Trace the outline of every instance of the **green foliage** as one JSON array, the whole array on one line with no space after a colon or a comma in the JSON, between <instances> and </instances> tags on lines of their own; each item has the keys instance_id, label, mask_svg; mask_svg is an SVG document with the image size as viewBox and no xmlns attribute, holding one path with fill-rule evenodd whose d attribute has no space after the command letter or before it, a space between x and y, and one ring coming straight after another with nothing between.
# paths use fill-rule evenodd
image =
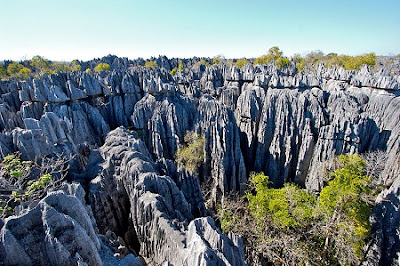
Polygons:
<instances>
[{"instance_id":1,"label":"green foliage","mask_svg":"<svg viewBox=\"0 0 400 266\"><path fill-rule=\"evenodd\" d=\"M79 71L81 70L81 66L78 61L79 60L73 60L71 64L71 71Z\"/></svg>"},{"instance_id":2,"label":"green foliage","mask_svg":"<svg viewBox=\"0 0 400 266\"><path fill-rule=\"evenodd\" d=\"M188 132L185 136L184 140L185 144L183 148L178 149L176 153L176 161L183 165L185 169L193 173L197 173L198 169L204 160L204 149L205 141L204 137L193 132Z\"/></svg>"},{"instance_id":3,"label":"green foliage","mask_svg":"<svg viewBox=\"0 0 400 266\"><path fill-rule=\"evenodd\" d=\"M220 63L225 61L225 59L223 55L218 55L214 57L213 60L213 65L217 65L220 64Z\"/></svg>"},{"instance_id":4,"label":"green foliage","mask_svg":"<svg viewBox=\"0 0 400 266\"><path fill-rule=\"evenodd\" d=\"M91 69L89 68L88 68L84 71L87 73L91 73Z\"/></svg>"},{"instance_id":5,"label":"green foliage","mask_svg":"<svg viewBox=\"0 0 400 266\"><path fill-rule=\"evenodd\" d=\"M343 67L347 70L359 70L362 65L374 66L376 63L376 55L373 53L364 54L356 56L343 55L339 55L335 53L330 53L325 55L320 51L313 51L306 55L304 59L300 57L294 58L298 71L302 71L306 67L312 70L316 68L314 67L322 62L326 67L332 67L334 66L339 67Z\"/></svg>"},{"instance_id":6,"label":"green foliage","mask_svg":"<svg viewBox=\"0 0 400 266\"><path fill-rule=\"evenodd\" d=\"M15 62L13 62L9 64L7 68L7 74L11 76L12 75L14 75L18 73L23 67L24 66L20 64Z\"/></svg>"},{"instance_id":7,"label":"green foliage","mask_svg":"<svg viewBox=\"0 0 400 266\"><path fill-rule=\"evenodd\" d=\"M203 59L199 61L194 65L197 66L201 66L202 65L207 66L211 65L204 59Z\"/></svg>"},{"instance_id":8,"label":"green foliage","mask_svg":"<svg viewBox=\"0 0 400 266\"><path fill-rule=\"evenodd\" d=\"M290 62L288 58L286 58L280 57L276 59L275 62L276 66L280 69L284 68L285 67L289 66Z\"/></svg>"},{"instance_id":9,"label":"green foliage","mask_svg":"<svg viewBox=\"0 0 400 266\"><path fill-rule=\"evenodd\" d=\"M158 64L154 61L147 61L144 66L146 68L157 68L158 66Z\"/></svg>"},{"instance_id":10,"label":"green foliage","mask_svg":"<svg viewBox=\"0 0 400 266\"><path fill-rule=\"evenodd\" d=\"M177 71L177 68L173 68L170 72L170 73L173 77L176 73Z\"/></svg>"},{"instance_id":11,"label":"green foliage","mask_svg":"<svg viewBox=\"0 0 400 266\"><path fill-rule=\"evenodd\" d=\"M50 174L43 174L39 179L39 180L32 182L28 188L28 193L32 193L31 192L39 189L43 189L48 182L52 179L52 175Z\"/></svg>"},{"instance_id":12,"label":"green foliage","mask_svg":"<svg viewBox=\"0 0 400 266\"><path fill-rule=\"evenodd\" d=\"M59 154L54 157L41 159L39 164L36 162L21 160L19 153L6 155L0 163L0 175L2 187L12 192L8 197L3 195L3 199L0 203L0 217L3 218L13 214L13 208L22 202L34 200L39 200L43 198L51 188L57 188L61 186L67 174L69 167L69 165L62 154Z\"/></svg>"},{"instance_id":13,"label":"green foliage","mask_svg":"<svg viewBox=\"0 0 400 266\"><path fill-rule=\"evenodd\" d=\"M275 62L276 66L280 69L289 65L290 63L289 59L285 57L283 57L283 52L276 46L274 46L269 49L267 54L260 57L255 60L254 65L263 64L268 64L272 62Z\"/></svg>"},{"instance_id":14,"label":"green foliage","mask_svg":"<svg viewBox=\"0 0 400 266\"><path fill-rule=\"evenodd\" d=\"M223 231L224 232L228 232L234 229L235 225L240 221L238 221L239 217L234 213L233 209L227 208L222 207L217 209L217 215L219 218L221 224L221 228Z\"/></svg>"},{"instance_id":15,"label":"green foliage","mask_svg":"<svg viewBox=\"0 0 400 266\"><path fill-rule=\"evenodd\" d=\"M183 70L184 68L183 62L180 60L178 66L178 70Z\"/></svg>"},{"instance_id":16,"label":"green foliage","mask_svg":"<svg viewBox=\"0 0 400 266\"><path fill-rule=\"evenodd\" d=\"M0 79L5 78L7 76L7 72L3 65L1 63L0 66Z\"/></svg>"},{"instance_id":17,"label":"green foliage","mask_svg":"<svg viewBox=\"0 0 400 266\"><path fill-rule=\"evenodd\" d=\"M268 64L274 61L274 57L272 55L268 54L266 55L264 55L260 57L255 60L254 65L259 65L257 64L263 65Z\"/></svg>"},{"instance_id":18,"label":"green foliage","mask_svg":"<svg viewBox=\"0 0 400 266\"><path fill-rule=\"evenodd\" d=\"M365 199L372 195L372 190L367 186L371 182L370 177L365 175L366 162L357 155L339 155L339 161L343 166L336 170L331 174L333 179L329 181L327 186L322 189L320 194L319 201L321 210L330 220L333 224L334 228L338 228L336 234L336 238L344 238L335 240L338 242L346 242L353 247L353 252L358 258L362 258L362 249L365 244L365 239L369 236L370 228L369 217L372 205ZM339 234L342 230L345 234ZM346 262L345 258L340 259Z\"/></svg>"},{"instance_id":19,"label":"green foliage","mask_svg":"<svg viewBox=\"0 0 400 266\"><path fill-rule=\"evenodd\" d=\"M51 68L54 70L51 72L55 73L62 72L72 72L72 66L70 64L62 62L55 62L51 64Z\"/></svg>"},{"instance_id":20,"label":"green foliage","mask_svg":"<svg viewBox=\"0 0 400 266\"><path fill-rule=\"evenodd\" d=\"M31 60L31 66L36 69L39 74L40 75L47 74L51 74L55 73L55 71L51 69L51 65L49 61L43 57L38 55L35 55Z\"/></svg>"},{"instance_id":21,"label":"green foliage","mask_svg":"<svg viewBox=\"0 0 400 266\"><path fill-rule=\"evenodd\" d=\"M99 63L94 69L95 72L110 71L111 69L110 65L106 63Z\"/></svg>"},{"instance_id":22,"label":"green foliage","mask_svg":"<svg viewBox=\"0 0 400 266\"><path fill-rule=\"evenodd\" d=\"M295 64L298 71L300 72L304 70L306 63L306 62L305 58L302 57L298 54L294 54L296 55L293 55L292 59Z\"/></svg>"},{"instance_id":23,"label":"green foliage","mask_svg":"<svg viewBox=\"0 0 400 266\"><path fill-rule=\"evenodd\" d=\"M249 63L249 61L247 59L243 58L244 59L240 59L236 61L235 65L236 67L240 67L240 68L245 66L245 65Z\"/></svg>"},{"instance_id":24,"label":"green foliage","mask_svg":"<svg viewBox=\"0 0 400 266\"><path fill-rule=\"evenodd\" d=\"M24 67L18 72L17 77L21 79L25 79L29 78L29 77L31 74L31 70L29 68L25 67Z\"/></svg>"},{"instance_id":25,"label":"green foliage","mask_svg":"<svg viewBox=\"0 0 400 266\"><path fill-rule=\"evenodd\" d=\"M246 193L247 202L241 202L239 208L236 202L223 201L222 206L217 213L222 229L226 232L230 230L243 236L245 242L252 250L264 255L272 262L279 257L279 263L290 265L308 264L315 265L359 265L362 260L366 244L370 236L370 226L369 218L376 191L371 188L371 179L366 174L366 162L357 155L341 155L334 161L335 169L329 173L330 179L318 196L311 193L293 184L287 183L281 188L271 188L268 177L261 173L252 175L249 186L251 190ZM236 211L241 208L245 210Z\"/></svg>"},{"instance_id":26,"label":"green foliage","mask_svg":"<svg viewBox=\"0 0 400 266\"><path fill-rule=\"evenodd\" d=\"M31 66L42 70L46 70L50 68L50 64L48 60L43 57L36 55L31 60Z\"/></svg>"},{"instance_id":27,"label":"green foliage","mask_svg":"<svg viewBox=\"0 0 400 266\"><path fill-rule=\"evenodd\" d=\"M249 202L249 206L251 213L258 222L262 224L268 215L274 226L278 228L293 228L305 225L314 217L314 207L316 203L316 197L312 194L303 189L301 189L295 185L287 183L284 187L279 189L269 188L268 185L268 177L262 174L257 174L252 176L251 183L255 188L256 195L248 193L247 198Z\"/></svg>"}]
</instances>

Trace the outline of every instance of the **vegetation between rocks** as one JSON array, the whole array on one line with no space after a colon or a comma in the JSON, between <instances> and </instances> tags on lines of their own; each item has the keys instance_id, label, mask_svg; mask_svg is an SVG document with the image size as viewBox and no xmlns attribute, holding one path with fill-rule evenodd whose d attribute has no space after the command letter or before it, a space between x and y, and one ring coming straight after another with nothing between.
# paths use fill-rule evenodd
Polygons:
<instances>
[{"instance_id":1,"label":"vegetation between rocks","mask_svg":"<svg viewBox=\"0 0 400 266\"><path fill-rule=\"evenodd\" d=\"M315 195L293 184L287 183L283 188L272 188L267 176L261 173L251 175L249 190L244 197L233 196L224 199L217 213L222 229L226 233L230 231L243 236L247 249L246 254L254 263L264 264L268 262L280 265L357 265L362 261L366 250L371 228L369 218L377 190L371 186L371 179L367 174L367 163L357 155L340 155L335 162L335 168L328 172L326 184L319 195Z\"/></svg>"}]
</instances>

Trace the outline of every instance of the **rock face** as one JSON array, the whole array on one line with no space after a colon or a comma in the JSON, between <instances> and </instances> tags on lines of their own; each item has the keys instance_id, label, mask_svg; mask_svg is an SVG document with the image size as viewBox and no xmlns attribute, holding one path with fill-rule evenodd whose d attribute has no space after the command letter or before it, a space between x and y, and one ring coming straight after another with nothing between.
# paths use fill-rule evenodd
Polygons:
<instances>
[{"instance_id":1,"label":"rock face","mask_svg":"<svg viewBox=\"0 0 400 266\"><path fill-rule=\"evenodd\" d=\"M398 214L398 189L400 142L400 119L399 76L393 75L393 67L381 68L376 72L365 66L359 71L349 71L342 68L326 68L321 64L314 71L298 73L294 65L279 70L275 65L247 65L242 68L222 64L210 66L198 65L199 58L181 60L187 68L171 76L169 70L178 66L178 60L161 57L154 59L161 68L140 68L144 61L108 56L101 59L112 66L113 71L90 74L80 72L55 74L25 81L0 81L0 157L19 150L23 159L32 160L61 152L71 159L71 178L91 181L89 197L100 232L104 234L111 231L124 240L128 246L153 263L168 261L180 264L219 262L237 264L242 259L229 254L234 251L241 255L239 240L225 238L208 218L200 186L209 188L208 199L215 204L225 195L232 192L244 193L249 173L263 171L277 187L288 181L295 182L311 191L318 191L322 188L321 169L337 154L384 150L388 156L378 182L387 188L375 210L375 228L378 233L369 257L377 263L385 264L394 261L400 237L395 224ZM174 157L189 130L205 136L204 161L197 178L175 164ZM93 67L99 60L82 62L82 68ZM121 125L137 133L132 134L120 128ZM203 235L200 230L209 230L209 234ZM383 229L383 224L390 224L389 229ZM191 250L198 255L189 256Z\"/></svg>"},{"instance_id":2,"label":"rock face","mask_svg":"<svg viewBox=\"0 0 400 266\"><path fill-rule=\"evenodd\" d=\"M73 265L85 263L88 265L102 265L104 261L112 259L113 253L109 259L105 254L111 252L100 242L96 233L96 229L90 210L83 201L83 197L85 193L81 186L70 185L65 187L65 191L58 191L51 193L38 203L36 207L17 217L10 217L5 220L3 228L1 229L0 250L0 257L2 262L6 265ZM131 257L124 260L132 265L140 265L138 259Z\"/></svg>"},{"instance_id":3,"label":"rock face","mask_svg":"<svg viewBox=\"0 0 400 266\"><path fill-rule=\"evenodd\" d=\"M92 167L97 169L91 173L97 172L96 177L91 181L89 193L90 202L96 219L101 230L112 230L125 237L129 245L143 256L149 263L158 265L164 262L169 262L175 265L242 265L244 261L243 247L240 241L236 238L231 239L221 234L211 218L201 218L193 219L193 209L184 196L186 193L181 191L170 177L159 175L155 165L145 145L135 133L131 133L122 128L117 128L108 135L104 144L98 151L100 160L93 160L101 163L99 169L95 163ZM192 188L201 189L193 183Z\"/></svg>"}]
</instances>

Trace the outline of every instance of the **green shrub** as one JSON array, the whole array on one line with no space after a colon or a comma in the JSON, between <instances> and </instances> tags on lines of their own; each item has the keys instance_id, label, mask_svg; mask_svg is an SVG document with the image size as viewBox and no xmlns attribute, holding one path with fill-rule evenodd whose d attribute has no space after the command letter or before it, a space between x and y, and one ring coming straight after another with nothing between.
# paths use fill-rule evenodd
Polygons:
<instances>
[{"instance_id":1,"label":"green shrub","mask_svg":"<svg viewBox=\"0 0 400 266\"><path fill-rule=\"evenodd\" d=\"M71 71L80 71L81 69L81 65L80 65L78 60L73 60L71 64Z\"/></svg>"},{"instance_id":2,"label":"green shrub","mask_svg":"<svg viewBox=\"0 0 400 266\"><path fill-rule=\"evenodd\" d=\"M254 65L263 64L268 64L272 62L275 62L276 66L280 69L290 64L290 62L288 58L282 56L283 54L283 52L276 46L274 46L269 49L267 54L260 57L255 60Z\"/></svg>"},{"instance_id":3,"label":"green shrub","mask_svg":"<svg viewBox=\"0 0 400 266\"><path fill-rule=\"evenodd\" d=\"M327 240L332 237L335 243L343 243L344 240L352 249L352 253L357 257L350 260L339 255L339 259L344 263L352 263L362 258L365 241L369 235L371 227L369 220L372 204L366 199L371 198L373 193L369 185L371 181L370 177L365 175L366 169L366 162L357 155L339 155L339 161L343 166L339 169L335 170L331 175L333 179L329 181L327 185L321 191L319 199L320 208L332 225L327 229ZM338 253L342 247L335 246Z\"/></svg>"},{"instance_id":4,"label":"green shrub","mask_svg":"<svg viewBox=\"0 0 400 266\"><path fill-rule=\"evenodd\" d=\"M240 68L245 66L245 65L249 63L249 62L248 60L243 58L244 59L240 59L236 61L235 66Z\"/></svg>"},{"instance_id":5,"label":"green shrub","mask_svg":"<svg viewBox=\"0 0 400 266\"><path fill-rule=\"evenodd\" d=\"M270 63L274 61L274 57L272 55L268 54L266 55L264 55L260 57L255 60L254 65L265 65Z\"/></svg>"},{"instance_id":6,"label":"green shrub","mask_svg":"<svg viewBox=\"0 0 400 266\"><path fill-rule=\"evenodd\" d=\"M0 65L0 79L7 77L7 72L3 65L1 63Z\"/></svg>"},{"instance_id":7,"label":"green shrub","mask_svg":"<svg viewBox=\"0 0 400 266\"><path fill-rule=\"evenodd\" d=\"M377 191L372 188L370 177L366 176L366 162L357 155L341 155L334 161L335 169L329 172L329 180L318 196L311 193L293 184L287 183L281 188L271 188L268 177L261 173L252 175L250 181L250 191L246 193L247 202L238 200L234 201L225 198L217 214L224 233L231 229L235 233L242 235L246 244L251 250L268 258L269 262L273 262L277 257L281 258L278 264L291 265L359 265L363 258L367 241L369 240L371 227L369 220L372 205Z\"/></svg>"},{"instance_id":8,"label":"green shrub","mask_svg":"<svg viewBox=\"0 0 400 266\"><path fill-rule=\"evenodd\" d=\"M197 66L201 66L202 65L207 66L211 65L204 59L203 59L199 61L194 65Z\"/></svg>"},{"instance_id":9,"label":"green shrub","mask_svg":"<svg viewBox=\"0 0 400 266\"><path fill-rule=\"evenodd\" d=\"M251 183L255 188L256 194L248 193L247 198L249 202L249 206L251 213L260 224L263 224L268 215L272 221L274 226L278 228L293 228L306 225L314 218L314 207L316 203L316 197L307 191L296 186L296 185L287 183L284 187L279 189L269 188L268 185L268 177L262 174L257 174L252 176Z\"/></svg>"},{"instance_id":10,"label":"green shrub","mask_svg":"<svg viewBox=\"0 0 400 266\"><path fill-rule=\"evenodd\" d=\"M69 168L68 160L67 162L62 154L51 158L42 158L40 162L25 161L21 160L19 153L6 155L0 163L0 175L2 179L2 187L12 192L10 196L5 196L0 202L0 217L3 218L13 214L14 207L22 202L42 199L50 189L60 187L66 176Z\"/></svg>"},{"instance_id":11,"label":"green shrub","mask_svg":"<svg viewBox=\"0 0 400 266\"><path fill-rule=\"evenodd\" d=\"M24 66L20 64L15 62L13 62L9 64L7 68L7 74L11 76L14 75L16 75L23 67Z\"/></svg>"},{"instance_id":12,"label":"green shrub","mask_svg":"<svg viewBox=\"0 0 400 266\"><path fill-rule=\"evenodd\" d=\"M157 68L158 66L158 64L154 61L147 61L144 66L146 68Z\"/></svg>"},{"instance_id":13,"label":"green shrub","mask_svg":"<svg viewBox=\"0 0 400 266\"><path fill-rule=\"evenodd\" d=\"M177 68L173 68L170 72L170 73L173 77L176 73L177 71Z\"/></svg>"},{"instance_id":14,"label":"green shrub","mask_svg":"<svg viewBox=\"0 0 400 266\"><path fill-rule=\"evenodd\" d=\"M278 68L281 69L285 67L289 66L290 62L288 58L287 58L280 57L276 59L275 63Z\"/></svg>"},{"instance_id":15,"label":"green shrub","mask_svg":"<svg viewBox=\"0 0 400 266\"><path fill-rule=\"evenodd\" d=\"M99 63L94 69L95 72L110 71L111 69L110 65L106 63Z\"/></svg>"},{"instance_id":16,"label":"green shrub","mask_svg":"<svg viewBox=\"0 0 400 266\"><path fill-rule=\"evenodd\" d=\"M186 170L193 173L197 173L198 168L200 167L204 160L204 149L205 141L204 137L197 134L193 132L188 132L185 136L184 140L185 144L182 148L178 149L176 153L176 161L182 164Z\"/></svg>"},{"instance_id":17,"label":"green shrub","mask_svg":"<svg viewBox=\"0 0 400 266\"><path fill-rule=\"evenodd\" d=\"M299 54L295 54L292 59L296 66L298 72L299 72L303 71L306 65L306 61L305 58L301 57Z\"/></svg>"},{"instance_id":18,"label":"green shrub","mask_svg":"<svg viewBox=\"0 0 400 266\"><path fill-rule=\"evenodd\" d=\"M184 68L183 62L180 60L179 59L178 70L183 70Z\"/></svg>"}]
</instances>

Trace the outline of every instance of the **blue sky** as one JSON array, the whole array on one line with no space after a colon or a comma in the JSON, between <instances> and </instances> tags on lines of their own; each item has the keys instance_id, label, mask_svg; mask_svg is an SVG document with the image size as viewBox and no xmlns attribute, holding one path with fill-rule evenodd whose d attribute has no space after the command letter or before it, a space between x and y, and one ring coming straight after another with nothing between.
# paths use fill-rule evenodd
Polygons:
<instances>
[{"instance_id":1,"label":"blue sky","mask_svg":"<svg viewBox=\"0 0 400 266\"><path fill-rule=\"evenodd\" d=\"M43 0L39 1L31 0L0 0L0 60L8 59L19 60L37 55L41 55L51 60L69 60L76 59L87 60L111 54L131 58L165 55L169 57L215 56L222 55L228 58L255 57L262 55L272 46L278 45L287 56L319 49L325 53L334 52L354 55L369 52L380 54L400 54L400 0L378 0L294 1L290 0L282 1L239 1L233 0L227 1L207 0L191 1L169 0L160 1L98 0Z\"/></svg>"}]
</instances>

